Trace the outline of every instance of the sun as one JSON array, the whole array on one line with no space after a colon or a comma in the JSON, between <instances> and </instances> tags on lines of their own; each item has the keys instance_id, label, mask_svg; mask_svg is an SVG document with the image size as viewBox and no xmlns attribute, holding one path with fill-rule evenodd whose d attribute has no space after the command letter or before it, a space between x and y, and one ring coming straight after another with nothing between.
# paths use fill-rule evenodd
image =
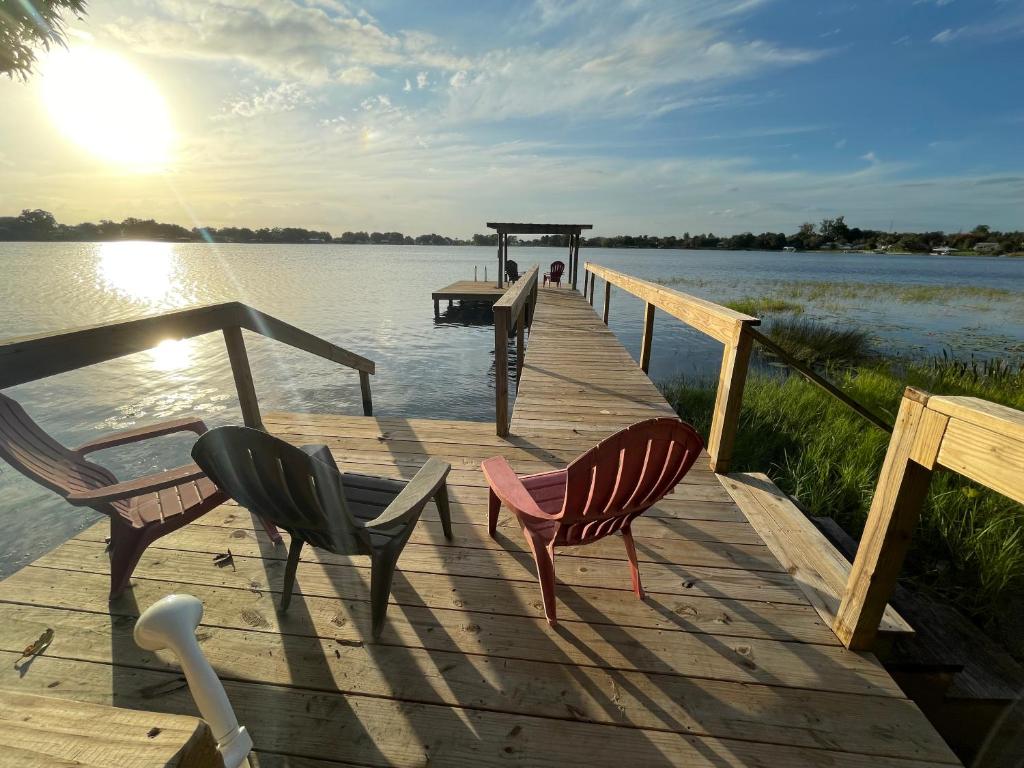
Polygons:
<instances>
[{"instance_id":1,"label":"sun","mask_svg":"<svg viewBox=\"0 0 1024 768\"><path fill-rule=\"evenodd\" d=\"M76 47L65 50L55 50L47 57L40 74L41 93L47 108L58 129L79 146L100 158L134 171L147 172L164 170L169 159L173 133L167 106L156 85L136 67L116 54L93 47Z\"/></svg>"}]
</instances>

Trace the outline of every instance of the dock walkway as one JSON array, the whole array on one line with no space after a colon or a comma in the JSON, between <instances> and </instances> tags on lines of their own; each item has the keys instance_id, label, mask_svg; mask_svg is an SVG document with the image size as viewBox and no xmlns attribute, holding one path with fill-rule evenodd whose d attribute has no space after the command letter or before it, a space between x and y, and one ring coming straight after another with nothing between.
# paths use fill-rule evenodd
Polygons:
<instances>
[{"instance_id":1,"label":"dock walkway","mask_svg":"<svg viewBox=\"0 0 1024 768\"><path fill-rule=\"evenodd\" d=\"M288 614L277 613L287 548L273 547L246 511L229 503L149 547L135 573L134 590L108 605L107 525L98 523L0 584L0 688L172 713L195 712L173 658L138 650L130 634L138 611L169 592L191 592L206 604L199 636L257 750L258 766L616 766L917 766L959 763L874 657L844 649L702 459L676 491L633 524L647 599L634 599L623 547L615 537L581 549L560 550L557 562L559 627L551 629L544 619L532 561L511 515L503 511L497 541L487 537L487 494L479 461L501 453L522 473L558 466L620 427L651 415L671 413L670 407L582 297L572 290L541 288L508 439L495 436L494 423L301 414L267 414L266 429L296 443L327 442L345 470L409 478L429 455L452 463L449 483L456 540L446 541L431 505L401 558L384 633L376 644L369 636L369 562L307 549L299 566L296 593ZM49 626L56 630L52 646L22 674L11 667L21 650ZM233 564L217 568L213 556L231 550Z\"/></svg>"}]
</instances>

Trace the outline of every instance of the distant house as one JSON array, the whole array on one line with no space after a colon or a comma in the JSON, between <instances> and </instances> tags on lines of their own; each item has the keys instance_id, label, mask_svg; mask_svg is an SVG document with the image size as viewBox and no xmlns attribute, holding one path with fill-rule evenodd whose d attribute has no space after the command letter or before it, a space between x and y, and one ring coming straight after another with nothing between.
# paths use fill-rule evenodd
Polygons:
<instances>
[{"instance_id":1,"label":"distant house","mask_svg":"<svg viewBox=\"0 0 1024 768\"><path fill-rule=\"evenodd\" d=\"M974 245L974 251L978 253L995 254L999 253L1002 249L1001 243L996 242L984 242Z\"/></svg>"},{"instance_id":2,"label":"distant house","mask_svg":"<svg viewBox=\"0 0 1024 768\"><path fill-rule=\"evenodd\" d=\"M932 255L940 255L947 256L953 253L954 249L949 246L940 246L932 249Z\"/></svg>"},{"instance_id":3,"label":"distant house","mask_svg":"<svg viewBox=\"0 0 1024 768\"><path fill-rule=\"evenodd\" d=\"M792 246L786 246L782 248L783 252L796 252L796 248Z\"/></svg>"}]
</instances>

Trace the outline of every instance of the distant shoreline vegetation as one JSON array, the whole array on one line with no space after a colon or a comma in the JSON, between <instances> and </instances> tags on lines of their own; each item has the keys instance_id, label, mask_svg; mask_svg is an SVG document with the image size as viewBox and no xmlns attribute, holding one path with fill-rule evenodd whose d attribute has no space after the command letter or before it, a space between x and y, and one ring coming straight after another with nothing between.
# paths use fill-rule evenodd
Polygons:
<instances>
[{"instance_id":1,"label":"distant shoreline vegetation","mask_svg":"<svg viewBox=\"0 0 1024 768\"><path fill-rule=\"evenodd\" d=\"M581 247L649 249L754 250L774 251L793 250L870 251L884 253L926 253L937 250L950 254L997 255L1024 252L1024 231L1000 232L982 224L968 232L946 233L941 231L895 233L849 227L842 216L833 219L825 219L819 224L805 223L793 234L764 232L756 235L750 232L729 236L685 233L681 236L624 235L582 238ZM180 225L133 218L117 222L106 220L69 225L58 223L50 211L24 209L19 216L0 217L0 241L84 242L134 240L181 242L290 244L347 244L457 246L497 246L497 234L475 234L469 239L453 238L433 233L412 236L397 232L344 231L341 235L295 227L252 228L242 227L196 227L188 229ZM510 245L568 247L567 236L546 235L530 240L510 237Z\"/></svg>"}]
</instances>

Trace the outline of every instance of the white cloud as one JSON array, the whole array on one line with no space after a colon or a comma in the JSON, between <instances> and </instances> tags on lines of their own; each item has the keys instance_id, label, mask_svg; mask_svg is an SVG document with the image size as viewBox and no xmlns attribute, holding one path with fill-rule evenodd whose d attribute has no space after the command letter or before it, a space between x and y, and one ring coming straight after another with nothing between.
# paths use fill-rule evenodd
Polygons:
<instances>
[{"instance_id":1,"label":"white cloud","mask_svg":"<svg viewBox=\"0 0 1024 768\"><path fill-rule=\"evenodd\" d=\"M964 27L956 30L948 28L938 33L931 38L931 42L941 44L948 43L954 40L962 34Z\"/></svg>"},{"instance_id":2,"label":"white cloud","mask_svg":"<svg viewBox=\"0 0 1024 768\"><path fill-rule=\"evenodd\" d=\"M449 83L452 88L457 89L464 88L467 84L467 72L464 70L459 70L450 78Z\"/></svg>"},{"instance_id":3,"label":"white cloud","mask_svg":"<svg viewBox=\"0 0 1024 768\"><path fill-rule=\"evenodd\" d=\"M881 162L874 151L870 151L861 156L861 160L862 159L873 165L877 165Z\"/></svg>"},{"instance_id":4,"label":"white cloud","mask_svg":"<svg viewBox=\"0 0 1024 768\"><path fill-rule=\"evenodd\" d=\"M177 0L159 0L145 5L145 15L120 19L106 26L107 33L134 50L168 58L235 61L247 65L267 77L321 84L332 81L367 83L374 68L422 63L455 71L467 65L465 59L431 47L429 36L390 35L364 14L350 12L342 3L322 2L307 6L295 0L214 0L202 3L188 3Z\"/></svg>"},{"instance_id":5,"label":"white cloud","mask_svg":"<svg viewBox=\"0 0 1024 768\"><path fill-rule=\"evenodd\" d=\"M246 98L236 99L228 103L223 113L248 118L260 115L272 114L292 111L301 106L310 104L314 101L308 94L303 87L296 83L283 83Z\"/></svg>"},{"instance_id":6,"label":"white cloud","mask_svg":"<svg viewBox=\"0 0 1024 768\"><path fill-rule=\"evenodd\" d=\"M847 145L847 138L843 138L835 142L834 147L837 149L844 149Z\"/></svg>"},{"instance_id":7,"label":"white cloud","mask_svg":"<svg viewBox=\"0 0 1024 768\"><path fill-rule=\"evenodd\" d=\"M643 5L606 0L571 3L573 26L581 32L566 36L564 42L544 47L528 42L513 48L490 50L464 69L476 73L462 88L449 89L451 115L457 119L473 118L498 120L512 115L529 117L559 112L613 117L628 114L652 115L666 103L702 96L713 87L767 71L817 61L825 52L784 46L733 31L738 17L758 3L686 0L674 0ZM537 4L534 12L554 25L568 6L544 2Z\"/></svg>"},{"instance_id":8,"label":"white cloud","mask_svg":"<svg viewBox=\"0 0 1024 768\"><path fill-rule=\"evenodd\" d=\"M427 88L429 85L429 73L425 71L420 71L416 76L416 80L417 88L421 90Z\"/></svg>"},{"instance_id":9,"label":"white cloud","mask_svg":"<svg viewBox=\"0 0 1024 768\"><path fill-rule=\"evenodd\" d=\"M404 84L403 89L402 87L403 92L409 92L413 89L412 88L410 81L407 77L404 82Z\"/></svg>"}]
</instances>

